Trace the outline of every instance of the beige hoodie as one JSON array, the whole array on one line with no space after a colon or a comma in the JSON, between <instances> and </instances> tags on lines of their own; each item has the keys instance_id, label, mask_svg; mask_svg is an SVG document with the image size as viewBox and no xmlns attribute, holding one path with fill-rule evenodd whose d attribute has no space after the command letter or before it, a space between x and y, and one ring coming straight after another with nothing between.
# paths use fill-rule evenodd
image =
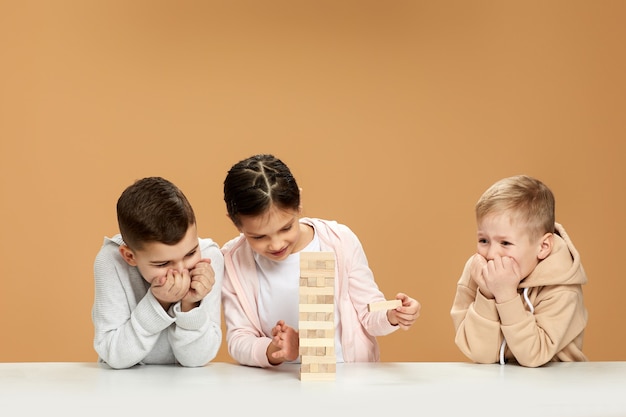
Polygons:
<instances>
[{"instance_id":1,"label":"beige hoodie","mask_svg":"<svg viewBox=\"0 0 626 417\"><path fill-rule=\"evenodd\" d=\"M506 303L498 304L492 299L485 298L480 292L475 282L470 278L469 269L471 257L466 263L458 283L451 314L456 333L455 342L461 351L471 360L478 363L496 363L501 360L515 361L524 366L533 367L541 366L550 361L587 361L582 351L583 336L588 317L583 301L582 286L587 280L578 252L562 226L557 223L553 249L550 255L538 264L528 277L521 282L518 288L520 296Z\"/></svg>"}]
</instances>

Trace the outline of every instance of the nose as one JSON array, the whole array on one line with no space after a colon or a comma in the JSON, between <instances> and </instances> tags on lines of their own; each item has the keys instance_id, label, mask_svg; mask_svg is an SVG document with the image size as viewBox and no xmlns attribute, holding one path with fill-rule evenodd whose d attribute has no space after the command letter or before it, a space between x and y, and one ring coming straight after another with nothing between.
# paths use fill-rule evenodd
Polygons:
<instances>
[{"instance_id":1,"label":"nose","mask_svg":"<svg viewBox=\"0 0 626 417\"><path fill-rule=\"evenodd\" d=\"M281 239L277 236L273 236L270 241L269 248L268 246L269 251L277 251L281 249L282 249L282 243L283 245L282 239Z\"/></svg>"},{"instance_id":2,"label":"nose","mask_svg":"<svg viewBox=\"0 0 626 417\"><path fill-rule=\"evenodd\" d=\"M177 270L178 272L182 272L183 270L188 269L186 264L184 260L180 260L173 263L173 269Z\"/></svg>"},{"instance_id":3,"label":"nose","mask_svg":"<svg viewBox=\"0 0 626 417\"><path fill-rule=\"evenodd\" d=\"M492 260L499 254L498 251L498 245L491 244L488 249L486 259L488 260Z\"/></svg>"}]
</instances>

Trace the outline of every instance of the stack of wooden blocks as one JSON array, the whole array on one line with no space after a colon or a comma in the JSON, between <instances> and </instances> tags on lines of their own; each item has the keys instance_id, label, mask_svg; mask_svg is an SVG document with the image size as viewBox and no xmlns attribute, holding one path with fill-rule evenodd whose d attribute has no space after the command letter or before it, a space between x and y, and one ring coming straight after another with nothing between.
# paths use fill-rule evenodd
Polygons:
<instances>
[{"instance_id":1,"label":"stack of wooden blocks","mask_svg":"<svg viewBox=\"0 0 626 417\"><path fill-rule=\"evenodd\" d=\"M300 381L313 381L335 380L336 369L334 310L335 269L335 258L333 252L301 252L300 257L300 291L299 314L299 346L301 358Z\"/></svg>"}]
</instances>

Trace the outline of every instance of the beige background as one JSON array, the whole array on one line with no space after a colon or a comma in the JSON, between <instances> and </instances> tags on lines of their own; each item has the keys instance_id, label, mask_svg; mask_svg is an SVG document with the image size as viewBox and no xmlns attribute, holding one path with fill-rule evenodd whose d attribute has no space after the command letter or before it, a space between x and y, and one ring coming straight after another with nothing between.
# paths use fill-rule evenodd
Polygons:
<instances>
[{"instance_id":1,"label":"beige background","mask_svg":"<svg viewBox=\"0 0 626 417\"><path fill-rule=\"evenodd\" d=\"M222 244L237 233L225 215L221 186L227 170L235 162L256 152L274 153L291 166L303 190L305 215L333 219L349 225L361 238L380 287L389 298L404 290L423 303L422 315L414 329L380 338L383 361L465 361L455 346L449 311L462 265L475 248L474 202L491 183L505 176L526 172L545 181L557 197L557 220L564 224L580 252L590 280L584 291L590 315L584 350L592 360L626 360L623 302L626 286L623 275L626 157L624 153L626 73L626 1L268 1L0 1L0 212L1 216L0 361L95 361L92 341L93 261L105 235L116 234L115 203L122 190L139 177L161 175L180 185L196 209L200 233ZM217 360L230 361L223 345Z\"/></svg>"}]
</instances>

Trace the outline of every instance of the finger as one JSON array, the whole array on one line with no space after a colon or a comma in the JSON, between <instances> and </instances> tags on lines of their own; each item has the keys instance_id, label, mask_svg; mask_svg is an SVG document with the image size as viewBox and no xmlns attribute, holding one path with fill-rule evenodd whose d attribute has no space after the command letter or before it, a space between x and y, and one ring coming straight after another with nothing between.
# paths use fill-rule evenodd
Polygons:
<instances>
[{"instance_id":1,"label":"finger","mask_svg":"<svg viewBox=\"0 0 626 417\"><path fill-rule=\"evenodd\" d=\"M185 290L189 288L191 284L192 280L191 273L190 271L185 269L181 274L181 284L183 288Z\"/></svg>"},{"instance_id":2,"label":"finger","mask_svg":"<svg viewBox=\"0 0 626 417\"><path fill-rule=\"evenodd\" d=\"M161 287L167 282L167 278L164 274L164 276L157 277L152 280L151 285L151 286L156 287Z\"/></svg>"},{"instance_id":3,"label":"finger","mask_svg":"<svg viewBox=\"0 0 626 417\"><path fill-rule=\"evenodd\" d=\"M164 283L164 287L169 294L175 286L176 282L176 279L177 271L172 270L168 270L167 274L166 275L166 282Z\"/></svg>"},{"instance_id":4,"label":"finger","mask_svg":"<svg viewBox=\"0 0 626 417\"><path fill-rule=\"evenodd\" d=\"M410 328L410 324L407 321L403 320L398 320L398 325L401 329L406 330L408 330Z\"/></svg>"},{"instance_id":5,"label":"finger","mask_svg":"<svg viewBox=\"0 0 626 417\"><path fill-rule=\"evenodd\" d=\"M414 315L410 314L404 314L400 313L396 315L396 317L399 323L406 324L412 323L414 320Z\"/></svg>"},{"instance_id":6,"label":"finger","mask_svg":"<svg viewBox=\"0 0 626 417\"><path fill-rule=\"evenodd\" d=\"M197 293L201 288L199 282L195 280L191 280L190 284L189 285L189 291L191 291Z\"/></svg>"},{"instance_id":7,"label":"finger","mask_svg":"<svg viewBox=\"0 0 626 417\"><path fill-rule=\"evenodd\" d=\"M500 268L504 268L505 263L504 263L507 257L501 257L499 256L495 258L496 260L495 265L496 263L496 267Z\"/></svg>"},{"instance_id":8,"label":"finger","mask_svg":"<svg viewBox=\"0 0 626 417\"><path fill-rule=\"evenodd\" d=\"M512 268L515 275L515 276L520 277L521 275L520 269L518 264L513 258L512 261Z\"/></svg>"},{"instance_id":9,"label":"finger","mask_svg":"<svg viewBox=\"0 0 626 417\"><path fill-rule=\"evenodd\" d=\"M211 276L195 274L192 272L190 278L192 282L195 281L202 282L208 288L209 288L213 286L215 282L215 278Z\"/></svg>"},{"instance_id":10,"label":"finger","mask_svg":"<svg viewBox=\"0 0 626 417\"><path fill-rule=\"evenodd\" d=\"M176 271L174 275L174 282L172 286L172 294L177 298L182 298L189 291L190 287L190 279L188 271L186 269L181 273Z\"/></svg>"},{"instance_id":11,"label":"finger","mask_svg":"<svg viewBox=\"0 0 626 417\"><path fill-rule=\"evenodd\" d=\"M197 270L210 275L213 271L211 265L211 260L207 258L206 259L202 259L196 263L192 269L193 270Z\"/></svg>"},{"instance_id":12,"label":"finger","mask_svg":"<svg viewBox=\"0 0 626 417\"><path fill-rule=\"evenodd\" d=\"M483 278L485 278L489 276L490 263L486 263L482 268L481 274Z\"/></svg>"},{"instance_id":13,"label":"finger","mask_svg":"<svg viewBox=\"0 0 626 417\"><path fill-rule=\"evenodd\" d=\"M212 285L207 286L206 282L203 280L192 280L190 287L197 291L197 292L202 294L206 294L212 289Z\"/></svg>"},{"instance_id":14,"label":"finger","mask_svg":"<svg viewBox=\"0 0 626 417\"><path fill-rule=\"evenodd\" d=\"M487 260L481 255L477 253L476 253L473 258L472 261L473 265L480 267L485 265L487 262Z\"/></svg>"},{"instance_id":15,"label":"finger","mask_svg":"<svg viewBox=\"0 0 626 417\"><path fill-rule=\"evenodd\" d=\"M180 291L181 276L179 272L177 271L173 271L171 275L171 278L169 288L170 293L174 296L178 296L178 294Z\"/></svg>"}]
</instances>

